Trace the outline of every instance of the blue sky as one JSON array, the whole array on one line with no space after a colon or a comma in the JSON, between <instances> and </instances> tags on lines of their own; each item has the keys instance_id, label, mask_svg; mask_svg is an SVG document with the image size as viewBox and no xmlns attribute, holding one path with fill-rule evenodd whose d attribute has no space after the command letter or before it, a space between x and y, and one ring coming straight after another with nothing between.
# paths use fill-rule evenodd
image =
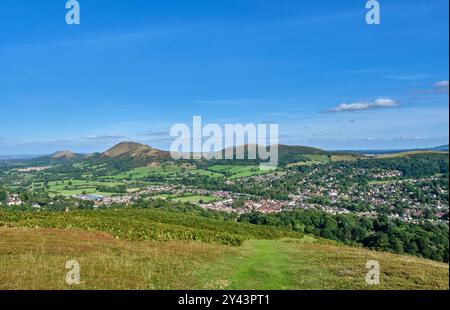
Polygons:
<instances>
[{"instance_id":1,"label":"blue sky","mask_svg":"<svg viewBox=\"0 0 450 310\"><path fill-rule=\"evenodd\" d=\"M381 25L366 25L365 20L365 1L235 0L156 1L144 0L81 0L81 25L68 27L65 22L65 0L30 1L0 0L0 154L40 154L65 149L81 152L102 151L118 142L132 140L167 149L172 141L167 133L174 123L191 123L193 115L201 115L205 123L278 123L280 127L280 142L334 149L365 149L430 147L448 143L448 59L449 53L448 30L448 0L381 0Z\"/></svg>"}]
</instances>

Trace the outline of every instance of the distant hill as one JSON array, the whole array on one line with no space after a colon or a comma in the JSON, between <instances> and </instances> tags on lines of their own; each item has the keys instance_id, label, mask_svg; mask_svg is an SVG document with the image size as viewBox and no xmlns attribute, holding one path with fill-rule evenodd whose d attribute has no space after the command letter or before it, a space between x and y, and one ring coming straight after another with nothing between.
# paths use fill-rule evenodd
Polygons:
<instances>
[{"instance_id":1,"label":"distant hill","mask_svg":"<svg viewBox=\"0 0 450 310\"><path fill-rule=\"evenodd\" d=\"M0 161L18 160L25 160L35 158L39 156L37 155L0 155Z\"/></svg>"},{"instance_id":2,"label":"distant hill","mask_svg":"<svg viewBox=\"0 0 450 310\"><path fill-rule=\"evenodd\" d=\"M158 158L166 158L170 156L169 152L164 151L153 148L147 145L142 144L133 142L123 142L114 146L103 153L101 155L102 158L110 158L114 159L119 158L131 158L137 160L146 160Z\"/></svg>"},{"instance_id":3,"label":"distant hill","mask_svg":"<svg viewBox=\"0 0 450 310\"><path fill-rule=\"evenodd\" d=\"M449 144L445 145L444 145L432 148L429 150L438 151L449 151Z\"/></svg>"},{"instance_id":4,"label":"distant hill","mask_svg":"<svg viewBox=\"0 0 450 310\"><path fill-rule=\"evenodd\" d=\"M429 150L417 150L415 151L404 151L396 153L388 153L376 155L373 157L378 158L390 158L407 157L415 155L424 155L429 154L433 155L440 154L447 154L447 151Z\"/></svg>"},{"instance_id":5,"label":"distant hill","mask_svg":"<svg viewBox=\"0 0 450 310\"><path fill-rule=\"evenodd\" d=\"M363 158L367 156L384 157L398 157L418 154L443 153L449 151L449 145L443 145L431 148L423 149L385 150L363 150L329 151L318 148L305 146L278 144L279 165L282 166L305 161L311 161L311 157L316 155L323 158L327 155L330 160L335 160L344 156L352 159ZM147 145L135 142L121 142L102 153L84 154L79 154L66 150L56 152L47 156L22 158L24 160L47 161L65 161L109 159L131 159L136 165L146 165L154 161L158 161L171 160L170 152L153 148ZM224 158L226 152L232 150L234 157L238 151L243 151L245 155L245 162L261 162L258 160L248 161L248 150L251 145L247 144L241 146L224 149L218 153ZM12 159L9 157L0 159L1 160ZM257 148L257 145L253 145Z\"/></svg>"},{"instance_id":6,"label":"distant hill","mask_svg":"<svg viewBox=\"0 0 450 310\"><path fill-rule=\"evenodd\" d=\"M283 165L300 161L305 158L302 156L307 155L329 155L326 151L316 148L303 146L298 146L284 145L280 144L278 145L273 145L271 147L278 146L278 152L279 164ZM247 161L248 157L248 152L252 147L256 149L256 153L258 154L258 145L252 144L245 144L236 147L232 147L224 149L216 154L216 156L222 153L222 158L225 158L225 154L232 152L234 157L236 158L236 154L238 153L244 154L244 157ZM258 159L255 161L260 162L260 160ZM257 158L261 158L258 155ZM267 145L267 150L269 150Z\"/></svg>"},{"instance_id":7,"label":"distant hill","mask_svg":"<svg viewBox=\"0 0 450 310\"><path fill-rule=\"evenodd\" d=\"M70 160L74 160L81 156L70 151L64 150L66 151L59 151L55 153L51 156L51 159L59 160L61 159Z\"/></svg>"},{"instance_id":8,"label":"distant hill","mask_svg":"<svg viewBox=\"0 0 450 310\"><path fill-rule=\"evenodd\" d=\"M85 154L78 154L67 150L59 151L49 155L37 157L30 159L38 163L45 163L53 161L100 160L130 159L134 164L141 165L146 165L154 161L158 161L171 160L170 152L157 149L147 145L135 142L122 142L101 153ZM315 155L313 154L328 155L332 154L317 148L302 146L280 145L278 147L278 152L280 163L285 164L301 161L303 155ZM245 161L248 161L248 155L249 145L245 144L237 147L232 147L234 157L238 151L244 151L245 157ZM223 149L221 152L224 159L225 157L225 152L231 149ZM256 149L258 149L256 144Z\"/></svg>"},{"instance_id":9,"label":"distant hill","mask_svg":"<svg viewBox=\"0 0 450 310\"><path fill-rule=\"evenodd\" d=\"M271 147L278 146L278 151L279 155L292 154L324 154L327 152L317 148L302 146L298 146L284 145L280 144L278 145L274 145ZM259 146L257 145L246 144L240 146L226 149L221 152L225 152L227 150L233 149L234 153L237 151L243 151L247 154L249 147L253 146L257 148Z\"/></svg>"},{"instance_id":10,"label":"distant hill","mask_svg":"<svg viewBox=\"0 0 450 310\"><path fill-rule=\"evenodd\" d=\"M72 162L82 160L86 158L86 155L84 154L75 153L71 151L67 150L61 150L63 151L58 151L54 153L47 155L36 156L25 158L20 159L21 162L26 162L33 165L47 165L54 162Z\"/></svg>"},{"instance_id":11,"label":"distant hill","mask_svg":"<svg viewBox=\"0 0 450 310\"><path fill-rule=\"evenodd\" d=\"M132 142L123 142L118 144L101 154L100 157L104 159L131 158L135 162L139 164L147 164L155 160L163 160L170 159L170 152L159 150L143 144ZM318 148L303 146L282 145L278 145L278 154L280 166L305 160L310 160L304 156L307 155L326 155L331 157L334 154ZM249 160L248 152L251 147L255 147L258 153L258 145L245 144L240 146L224 149L216 153L216 157L221 153L223 158L227 157L224 155L228 152L232 152L236 162L244 162L241 160L236 160L236 152L243 152L244 156L244 160L246 163L255 162L262 162L258 159L254 160ZM192 159L193 152L191 156Z\"/></svg>"},{"instance_id":12,"label":"distant hill","mask_svg":"<svg viewBox=\"0 0 450 310\"><path fill-rule=\"evenodd\" d=\"M448 145L444 145L431 148L426 148L404 149L395 149L367 150L363 150L345 151L346 152L350 152L362 154L373 155L384 155L393 154L408 153L415 152L413 153L434 152L448 152L449 150L449 145L447 144Z\"/></svg>"},{"instance_id":13,"label":"distant hill","mask_svg":"<svg viewBox=\"0 0 450 310\"><path fill-rule=\"evenodd\" d=\"M279 144L281 145L278 145L280 155L281 154L287 154L285 153L294 154L326 154L327 152L321 149L312 147L302 146L297 146L285 145Z\"/></svg>"},{"instance_id":14,"label":"distant hill","mask_svg":"<svg viewBox=\"0 0 450 310\"><path fill-rule=\"evenodd\" d=\"M384 158L389 157L401 157L413 155L424 154L438 154L445 153L449 151L449 145L447 144L448 145L444 145L432 148L421 149L409 150L397 152L383 154L379 156Z\"/></svg>"}]
</instances>

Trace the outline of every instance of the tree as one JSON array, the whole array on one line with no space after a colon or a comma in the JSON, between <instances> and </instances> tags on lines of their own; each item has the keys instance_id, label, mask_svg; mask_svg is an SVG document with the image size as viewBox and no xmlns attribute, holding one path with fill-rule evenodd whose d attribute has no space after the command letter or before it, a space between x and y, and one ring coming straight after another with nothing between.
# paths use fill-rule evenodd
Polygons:
<instances>
[{"instance_id":1,"label":"tree","mask_svg":"<svg viewBox=\"0 0 450 310\"><path fill-rule=\"evenodd\" d=\"M29 196L28 193L24 192L23 192L19 194L19 198L23 201L27 202L29 200Z\"/></svg>"},{"instance_id":2,"label":"tree","mask_svg":"<svg viewBox=\"0 0 450 310\"><path fill-rule=\"evenodd\" d=\"M6 201L8 197L8 195L5 189L1 188L0 189L0 202L6 202Z\"/></svg>"}]
</instances>

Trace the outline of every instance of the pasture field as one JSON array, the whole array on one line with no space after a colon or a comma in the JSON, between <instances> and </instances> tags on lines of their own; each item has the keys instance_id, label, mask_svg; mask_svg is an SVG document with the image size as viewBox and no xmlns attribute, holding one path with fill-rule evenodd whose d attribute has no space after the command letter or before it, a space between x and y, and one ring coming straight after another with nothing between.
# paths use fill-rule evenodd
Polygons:
<instances>
[{"instance_id":1,"label":"pasture field","mask_svg":"<svg viewBox=\"0 0 450 310\"><path fill-rule=\"evenodd\" d=\"M203 203L207 203L220 200L222 199L219 197L210 196L193 194L186 193L184 194L179 195L169 194L160 194L152 196L151 198L155 200L157 199L170 200L174 202L183 203L199 204Z\"/></svg>"},{"instance_id":2,"label":"pasture field","mask_svg":"<svg viewBox=\"0 0 450 310\"><path fill-rule=\"evenodd\" d=\"M99 195L108 196L112 195L113 193L100 192L97 189L98 186L108 187L112 187L126 184L119 182L98 181L82 180L66 180L64 181L56 181L48 182L49 189L48 189L50 196L61 195L65 196L80 195L84 193L89 194L95 194ZM43 183L37 183L32 185L35 187L43 186Z\"/></svg>"},{"instance_id":3,"label":"pasture field","mask_svg":"<svg viewBox=\"0 0 450 310\"><path fill-rule=\"evenodd\" d=\"M330 162L330 157L328 155L316 154L309 154L303 155L311 160L309 161L312 161L320 163L326 163Z\"/></svg>"},{"instance_id":4,"label":"pasture field","mask_svg":"<svg viewBox=\"0 0 450 310\"><path fill-rule=\"evenodd\" d=\"M214 178L223 178L225 177L224 174L217 172L212 171L205 169L196 169L190 171L190 174L194 175L203 176Z\"/></svg>"},{"instance_id":5,"label":"pasture field","mask_svg":"<svg viewBox=\"0 0 450 310\"><path fill-rule=\"evenodd\" d=\"M307 158L310 160L297 162L296 163L288 164L288 167L303 166L309 166L313 165L324 164L332 162L347 161L355 161L359 158L364 158L361 156L349 154L335 154L330 156L321 154L308 154L303 156Z\"/></svg>"},{"instance_id":6,"label":"pasture field","mask_svg":"<svg viewBox=\"0 0 450 310\"><path fill-rule=\"evenodd\" d=\"M181 171L181 167L174 165L163 165L165 166L151 167L139 167L126 172L120 174L107 177L108 179L123 180L138 180L154 175L165 176L169 176Z\"/></svg>"},{"instance_id":7,"label":"pasture field","mask_svg":"<svg viewBox=\"0 0 450 310\"><path fill-rule=\"evenodd\" d=\"M309 166L328 163L332 160L330 158L328 155L316 154L307 154L302 156L308 159L308 160L301 161L293 163L287 165L288 167L305 166Z\"/></svg>"},{"instance_id":8,"label":"pasture field","mask_svg":"<svg viewBox=\"0 0 450 310\"><path fill-rule=\"evenodd\" d=\"M333 162L340 161L355 161L360 158L364 158L363 156L347 154L339 154L337 155L333 155L332 154L331 159Z\"/></svg>"},{"instance_id":9,"label":"pasture field","mask_svg":"<svg viewBox=\"0 0 450 310\"><path fill-rule=\"evenodd\" d=\"M231 179L236 179L260 175L268 173L268 170L263 170L258 166L249 166L229 165L216 165L208 168L207 170L216 173L220 173L225 177Z\"/></svg>"},{"instance_id":10,"label":"pasture field","mask_svg":"<svg viewBox=\"0 0 450 310\"><path fill-rule=\"evenodd\" d=\"M290 164L288 164L288 167L303 166L309 166L313 165L324 164L332 162L347 161L355 161L360 158L363 158L363 156L356 155L350 154L336 154L332 155L314 154L307 154L303 156L309 159L306 161L302 161Z\"/></svg>"},{"instance_id":11,"label":"pasture field","mask_svg":"<svg viewBox=\"0 0 450 310\"><path fill-rule=\"evenodd\" d=\"M77 163L73 164L74 169L75 168L82 169L87 169L97 171L104 169L108 166L107 165L106 163L96 165L92 165L88 163L86 163L80 162L82 163Z\"/></svg>"},{"instance_id":12,"label":"pasture field","mask_svg":"<svg viewBox=\"0 0 450 310\"><path fill-rule=\"evenodd\" d=\"M152 199L161 199L165 200L170 198L168 197L171 197L171 194L159 194L157 195L151 196Z\"/></svg>"},{"instance_id":13,"label":"pasture field","mask_svg":"<svg viewBox=\"0 0 450 310\"><path fill-rule=\"evenodd\" d=\"M368 181L368 185L377 185L388 184L396 181L394 180L370 180L372 181Z\"/></svg>"},{"instance_id":14,"label":"pasture field","mask_svg":"<svg viewBox=\"0 0 450 310\"><path fill-rule=\"evenodd\" d=\"M190 196L185 196L171 199L174 201L181 203L190 203L194 204L207 203L219 200L221 200L220 198L216 197L201 195L194 195Z\"/></svg>"},{"instance_id":15,"label":"pasture field","mask_svg":"<svg viewBox=\"0 0 450 310\"><path fill-rule=\"evenodd\" d=\"M292 163L287 165L287 167L293 167L306 166L310 166L319 164L323 164L325 162L313 161L302 161L300 162Z\"/></svg>"}]
</instances>

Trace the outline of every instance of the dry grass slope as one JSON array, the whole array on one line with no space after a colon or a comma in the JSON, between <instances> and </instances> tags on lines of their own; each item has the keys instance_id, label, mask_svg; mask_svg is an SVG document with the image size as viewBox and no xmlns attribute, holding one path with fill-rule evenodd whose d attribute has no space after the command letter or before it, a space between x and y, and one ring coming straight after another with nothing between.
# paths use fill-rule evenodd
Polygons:
<instances>
[{"instance_id":1,"label":"dry grass slope","mask_svg":"<svg viewBox=\"0 0 450 310\"><path fill-rule=\"evenodd\" d=\"M319 241L308 237L302 242L294 239L272 240L250 240L241 247L234 247L190 241L170 241L166 242L117 240L107 233L74 230L23 228L0 228L0 289L56 289L60 290L77 289L250 289L448 289L449 270L448 265L413 257L396 255L337 245L331 242ZM380 261L382 272L381 278L382 284L377 287L368 287L364 282L366 271L365 264L370 258ZM66 273L65 262L74 258L81 263L81 286L70 287L63 281Z\"/></svg>"},{"instance_id":2,"label":"dry grass slope","mask_svg":"<svg viewBox=\"0 0 450 310\"><path fill-rule=\"evenodd\" d=\"M389 154L385 154L376 156L376 158L393 158L406 157L414 155L429 154L448 154L448 151L440 151L426 150L422 150L424 151L418 150L420 151L410 151L395 153Z\"/></svg>"}]
</instances>

